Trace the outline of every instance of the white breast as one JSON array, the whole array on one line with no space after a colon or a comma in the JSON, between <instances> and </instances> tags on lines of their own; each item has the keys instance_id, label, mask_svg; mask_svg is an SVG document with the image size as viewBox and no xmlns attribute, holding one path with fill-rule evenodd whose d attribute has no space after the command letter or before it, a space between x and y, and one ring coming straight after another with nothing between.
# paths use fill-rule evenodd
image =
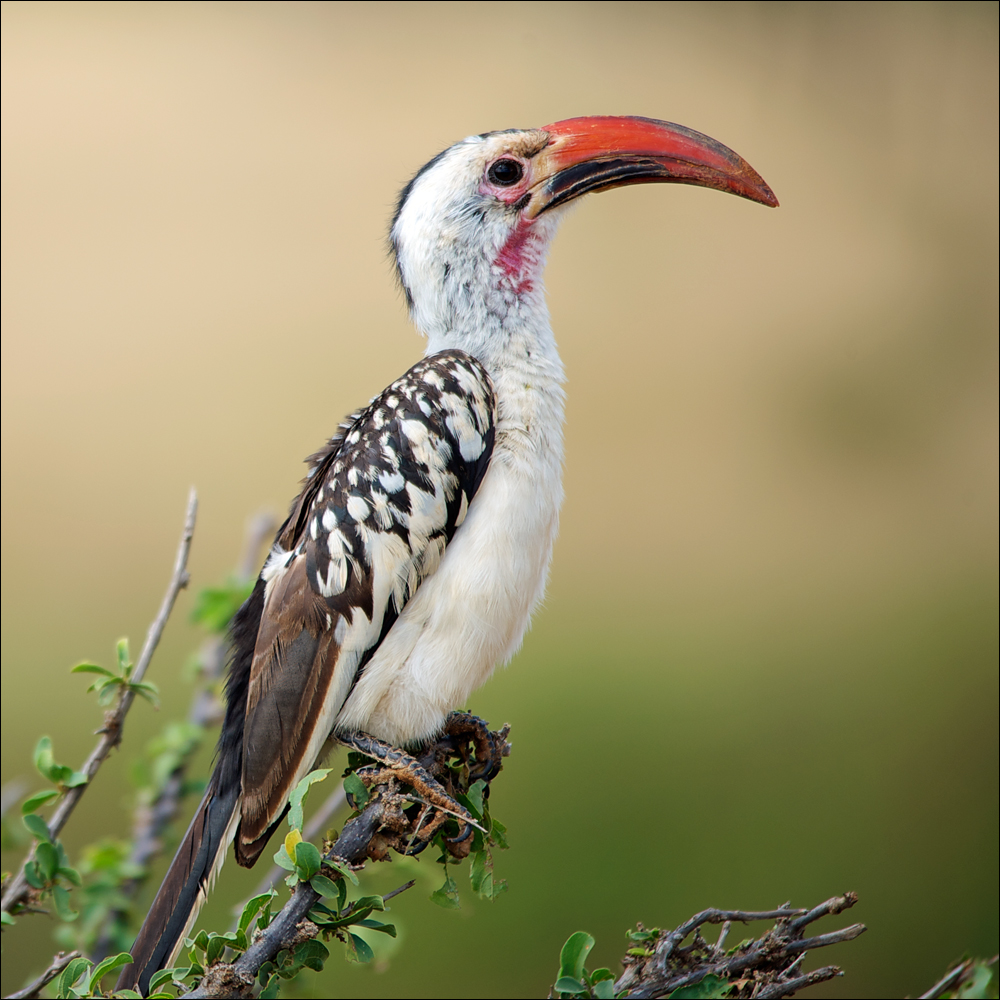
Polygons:
<instances>
[{"instance_id":1,"label":"white breast","mask_svg":"<svg viewBox=\"0 0 1000 1000\"><path fill-rule=\"evenodd\" d=\"M497 665L510 659L520 646L532 612L543 596L562 500L562 430L564 403L560 371L547 364L543 372L527 359L520 367L493 375L498 404L498 426L491 464L461 526L451 540L434 575L424 580L380 645L336 719L336 730L363 731L398 745L424 739L438 732L449 710L464 706L471 692L485 682Z\"/></svg>"}]
</instances>

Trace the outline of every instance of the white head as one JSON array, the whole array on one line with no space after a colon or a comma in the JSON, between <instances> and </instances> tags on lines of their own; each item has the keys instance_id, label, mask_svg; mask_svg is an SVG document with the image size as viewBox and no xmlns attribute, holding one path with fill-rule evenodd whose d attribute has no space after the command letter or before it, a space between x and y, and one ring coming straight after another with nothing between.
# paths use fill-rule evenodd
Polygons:
<instances>
[{"instance_id":1,"label":"white head","mask_svg":"<svg viewBox=\"0 0 1000 1000\"><path fill-rule=\"evenodd\" d=\"M540 129L502 131L472 136L448 148L423 167L401 193L390 233L390 243L414 323L428 338L428 352L460 346L488 364L503 354L511 336L528 327L549 329L541 279L546 255L564 206L584 193L639 182L677 182L719 188L771 206L778 204L769 188L749 165L724 145L681 126L645 118L601 116L566 120Z\"/></svg>"}]
</instances>

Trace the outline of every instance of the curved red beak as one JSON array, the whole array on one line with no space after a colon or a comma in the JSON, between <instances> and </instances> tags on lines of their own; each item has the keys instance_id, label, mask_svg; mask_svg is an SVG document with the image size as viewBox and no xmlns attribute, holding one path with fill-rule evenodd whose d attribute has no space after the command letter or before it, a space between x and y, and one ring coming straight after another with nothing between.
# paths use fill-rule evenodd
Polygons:
<instances>
[{"instance_id":1,"label":"curved red beak","mask_svg":"<svg viewBox=\"0 0 1000 1000\"><path fill-rule=\"evenodd\" d=\"M739 155L714 139L680 125L648 118L625 116L592 116L565 120L543 127L550 137L548 145L538 154L535 167L536 182L527 213L533 217L587 193L635 183L685 183L724 191L776 208L779 203L770 188L753 168Z\"/></svg>"}]
</instances>

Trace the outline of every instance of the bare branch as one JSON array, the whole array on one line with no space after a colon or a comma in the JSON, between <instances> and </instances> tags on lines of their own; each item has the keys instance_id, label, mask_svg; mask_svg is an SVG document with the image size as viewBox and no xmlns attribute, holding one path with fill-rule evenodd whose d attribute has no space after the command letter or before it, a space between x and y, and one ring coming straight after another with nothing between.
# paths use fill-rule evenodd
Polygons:
<instances>
[{"instance_id":1,"label":"bare branch","mask_svg":"<svg viewBox=\"0 0 1000 1000\"><path fill-rule=\"evenodd\" d=\"M616 995L627 990L630 998L665 996L682 987L695 985L710 975L735 985L731 998L784 997L799 989L841 974L839 967L831 966L804 975L798 973L805 951L853 940L867 929L861 923L809 938L803 937L804 929L821 917L840 913L857 903L856 893L845 893L807 911L786 905L771 911L727 911L712 909L702 911L672 931L658 934L652 941L647 935L646 955L629 955L624 959L625 971L613 988ZM747 922L762 919L775 920L774 926L758 939L741 946L728 955L723 949L729 921ZM697 929L707 923L724 923L717 944L708 944ZM691 945L682 948L683 941L694 932Z\"/></svg>"},{"instance_id":2,"label":"bare branch","mask_svg":"<svg viewBox=\"0 0 1000 1000\"><path fill-rule=\"evenodd\" d=\"M152 801L140 801L135 810L129 863L144 872L162 849L164 834L176 818L181 809L188 765L202 743L198 739L178 762ZM228 644L225 636L213 636L203 646L201 652L201 683L195 693L188 714L187 722L202 729L222 720L223 709L215 688L224 671ZM249 581L255 576L261 547L275 531L276 519L268 512L259 512L247 521L241 552L237 563L236 576L241 581ZM126 919L130 902L147 877L143 875L123 881L117 893L119 904L107 914L96 942L92 957L99 962L114 950L113 932L116 923Z\"/></svg>"},{"instance_id":3,"label":"bare branch","mask_svg":"<svg viewBox=\"0 0 1000 1000\"><path fill-rule=\"evenodd\" d=\"M120 742L123 722L134 701L135 693L129 688L123 688L115 708L106 714L104 724L99 731L102 737L81 770L88 780L85 784L69 789L65 792L48 825L53 839L58 835L109 753ZM197 496L192 488L189 497L182 536L175 559L173 574L156 617L148 630L145 642L130 681L134 684L142 680L151 661L179 592L188 585L189 575L186 568L191 545L197 512ZM9 912L24 900L30 890L24 874L24 866L32 858L36 845L35 841L17 875L11 878L3 894L2 911Z\"/></svg>"},{"instance_id":4,"label":"bare branch","mask_svg":"<svg viewBox=\"0 0 1000 1000\"><path fill-rule=\"evenodd\" d=\"M82 956L78 950L67 953L60 952L53 959L49 967L32 983L20 991L9 995L5 1000L27 1000L38 997L42 989L55 978L75 959Z\"/></svg>"}]
</instances>

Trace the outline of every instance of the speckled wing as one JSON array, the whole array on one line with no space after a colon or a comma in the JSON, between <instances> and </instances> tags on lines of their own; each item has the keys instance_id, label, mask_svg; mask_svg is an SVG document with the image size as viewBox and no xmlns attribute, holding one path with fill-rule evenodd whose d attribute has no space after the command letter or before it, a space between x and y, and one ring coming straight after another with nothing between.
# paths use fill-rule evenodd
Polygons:
<instances>
[{"instance_id":1,"label":"speckled wing","mask_svg":"<svg viewBox=\"0 0 1000 1000\"><path fill-rule=\"evenodd\" d=\"M253 864L282 815L291 789L314 764L346 699L372 655L422 581L435 572L455 531L460 527L488 467L494 444L496 404L491 380L479 361L461 351L446 351L422 360L344 424L325 449L313 456L307 480L263 570L264 605L251 666L243 737L242 814L236 837L236 859L243 865Z\"/></svg>"}]
</instances>

